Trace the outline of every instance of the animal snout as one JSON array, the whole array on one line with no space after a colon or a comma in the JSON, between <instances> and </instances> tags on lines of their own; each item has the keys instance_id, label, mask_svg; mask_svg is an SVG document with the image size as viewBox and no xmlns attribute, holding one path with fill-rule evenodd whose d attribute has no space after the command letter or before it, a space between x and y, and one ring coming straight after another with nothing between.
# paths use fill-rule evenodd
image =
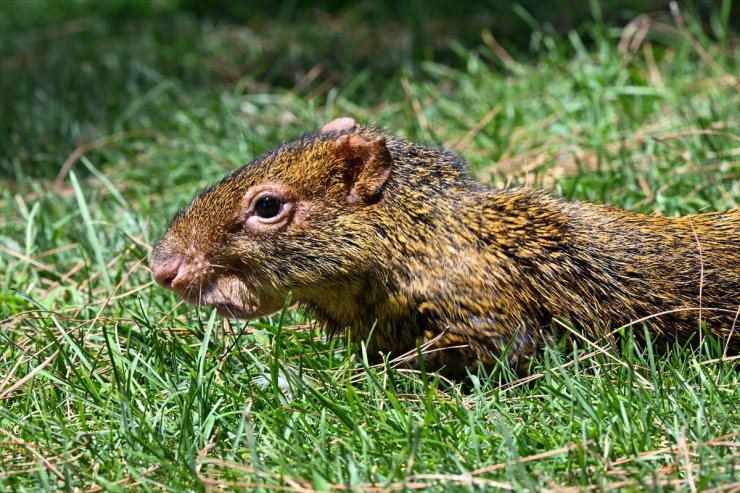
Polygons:
<instances>
[{"instance_id":1,"label":"animal snout","mask_svg":"<svg viewBox=\"0 0 740 493\"><path fill-rule=\"evenodd\" d=\"M176 255L166 258L154 257L151 264L151 268L155 281L162 286L173 291L180 291L183 287L183 266L184 264L182 255Z\"/></svg>"}]
</instances>

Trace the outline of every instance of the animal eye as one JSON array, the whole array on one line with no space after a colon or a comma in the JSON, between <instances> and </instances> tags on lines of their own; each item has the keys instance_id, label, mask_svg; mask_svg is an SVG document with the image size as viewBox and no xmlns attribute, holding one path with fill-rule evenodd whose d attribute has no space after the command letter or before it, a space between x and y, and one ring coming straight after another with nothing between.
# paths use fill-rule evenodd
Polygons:
<instances>
[{"instance_id":1,"label":"animal eye","mask_svg":"<svg viewBox=\"0 0 740 493\"><path fill-rule=\"evenodd\" d=\"M283 202L279 199L270 195L259 198L255 205L254 212L258 217L266 219L273 218L279 214L283 207Z\"/></svg>"}]
</instances>

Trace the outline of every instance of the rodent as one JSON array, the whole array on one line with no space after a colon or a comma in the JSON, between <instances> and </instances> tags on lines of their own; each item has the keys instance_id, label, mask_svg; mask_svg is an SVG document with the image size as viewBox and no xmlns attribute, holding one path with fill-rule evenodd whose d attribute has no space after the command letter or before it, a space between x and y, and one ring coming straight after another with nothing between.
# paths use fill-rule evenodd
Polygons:
<instances>
[{"instance_id":1,"label":"rodent","mask_svg":"<svg viewBox=\"0 0 740 493\"><path fill-rule=\"evenodd\" d=\"M674 218L637 214L609 206L563 200L526 188L496 190L472 179L463 160L451 152L386 135L378 128L358 125L352 118L341 118L262 155L201 193L176 215L152 254L151 266L155 280L190 302L214 306L223 317L254 318L282 309L287 295L312 311L330 334L349 333L354 342L369 339L368 354L399 355L428 344L423 354L425 367L455 377L480 364L490 367L503 353L516 370L525 373L530 361L551 338L553 317L567 320L592 339L605 335L608 323L613 328L644 319L654 345L699 340L700 322L734 355L740 353L740 209ZM634 327L637 339L643 336L642 321Z\"/></svg>"}]
</instances>

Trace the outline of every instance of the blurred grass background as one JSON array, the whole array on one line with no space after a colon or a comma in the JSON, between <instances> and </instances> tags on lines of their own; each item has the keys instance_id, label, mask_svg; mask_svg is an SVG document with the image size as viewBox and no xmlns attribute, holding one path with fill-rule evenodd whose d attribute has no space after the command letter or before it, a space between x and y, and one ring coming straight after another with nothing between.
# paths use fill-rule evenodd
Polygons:
<instances>
[{"instance_id":1,"label":"blurred grass background","mask_svg":"<svg viewBox=\"0 0 740 493\"><path fill-rule=\"evenodd\" d=\"M351 353L338 341L325 341L299 311L247 323L218 320L211 312L178 305L175 297L152 285L146 257L172 215L203 187L267 149L343 114L385 126L391 132L462 152L480 179L498 186L526 183L571 198L613 203L634 210L672 215L737 207L740 200L740 126L738 6L730 0L678 3L624 1L555 2L303 2L4 0L0 12L0 488L11 491L230 490L356 491L528 489L729 490L737 487L740 420L737 363L708 342L696 352L680 351L660 358L631 344L598 352L554 350L534 368L531 383L519 381L502 369L465 387L384 368L365 368L359 348Z\"/></svg>"},{"instance_id":2,"label":"blurred grass background","mask_svg":"<svg viewBox=\"0 0 740 493\"><path fill-rule=\"evenodd\" d=\"M316 107L332 102L325 97L338 93L366 109L405 97L397 78L402 75L415 82L437 79L422 67L427 63L438 63L451 68L462 68L473 53L498 75L507 75L511 62L548 61L540 56L546 50L554 63L573 57L581 46L591 47L606 35L605 26L622 27L642 14L658 20L668 15L665 1L594 2L574 4L570 2L418 2L249 2L173 0L129 0L57 2L6 0L0 8L0 99L3 111L0 135L0 172L52 178L60 160L68 156L74 146L125 131L166 133L179 130L172 109L218 97L223 90L235 95L289 91ZM713 1L680 6L707 32L725 43L738 18L726 0L718 8ZM565 42L570 35L579 37L579 44ZM668 34L651 32L650 37Z\"/></svg>"}]
</instances>

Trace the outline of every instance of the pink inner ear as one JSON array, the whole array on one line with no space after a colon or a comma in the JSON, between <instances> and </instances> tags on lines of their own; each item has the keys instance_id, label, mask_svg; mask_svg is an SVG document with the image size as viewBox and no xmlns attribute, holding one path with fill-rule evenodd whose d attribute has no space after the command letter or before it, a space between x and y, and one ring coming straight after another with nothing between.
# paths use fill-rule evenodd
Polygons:
<instances>
[{"instance_id":1,"label":"pink inner ear","mask_svg":"<svg viewBox=\"0 0 740 493\"><path fill-rule=\"evenodd\" d=\"M351 203L361 201L369 203L377 201L383 188L391 173L392 158L387 148L385 138L381 136L371 140L367 140L363 137L358 135L343 135L335 140L337 154L342 157L346 167L345 185L347 189L347 200Z\"/></svg>"},{"instance_id":2,"label":"pink inner ear","mask_svg":"<svg viewBox=\"0 0 740 493\"><path fill-rule=\"evenodd\" d=\"M354 130L357 128L357 124L352 118L348 117L340 117L324 125L321 129L321 133L348 131Z\"/></svg>"}]
</instances>

